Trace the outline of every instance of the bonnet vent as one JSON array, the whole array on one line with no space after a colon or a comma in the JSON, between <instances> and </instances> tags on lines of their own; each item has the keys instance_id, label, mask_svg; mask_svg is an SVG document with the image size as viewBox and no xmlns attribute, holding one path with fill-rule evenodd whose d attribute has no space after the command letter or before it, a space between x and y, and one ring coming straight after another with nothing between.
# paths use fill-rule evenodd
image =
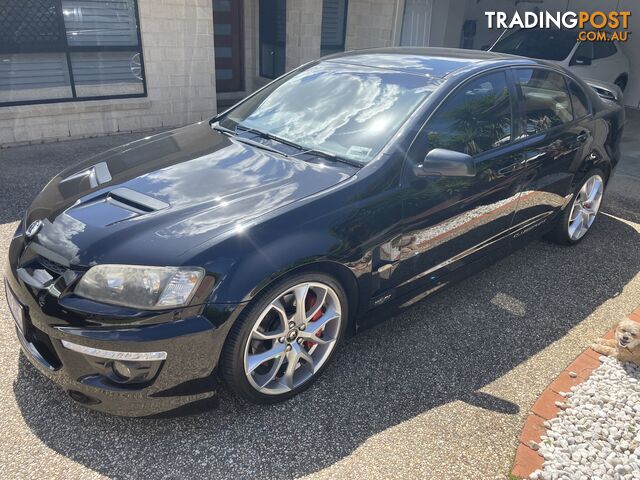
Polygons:
<instances>
[{"instance_id":1,"label":"bonnet vent","mask_svg":"<svg viewBox=\"0 0 640 480\"><path fill-rule=\"evenodd\" d=\"M111 203L113 203L123 208L139 213L148 213L164 209L169 207L169 204L155 198L135 191L127 188L117 188L108 193L107 200Z\"/></svg>"},{"instance_id":2,"label":"bonnet vent","mask_svg":"<svg viewBox=\"0 0 640 480\"><path fill-rule=\"evenodd\" d=\"M70 182L86 179L88 180L90 188L94 188L102 184L110 182L112 179L108 166L105 162L101 162L86 169L76 173L62 180L60 183L63 184Z\"/></svg>"}]
</instances>

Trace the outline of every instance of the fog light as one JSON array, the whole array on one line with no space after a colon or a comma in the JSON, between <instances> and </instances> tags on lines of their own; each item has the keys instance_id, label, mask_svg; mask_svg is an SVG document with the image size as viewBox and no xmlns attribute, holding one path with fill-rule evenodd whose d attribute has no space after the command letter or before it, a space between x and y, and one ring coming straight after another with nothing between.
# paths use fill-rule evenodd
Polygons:
<instances>
[{"instance_id":1,"label":"fog light","mask_svg":"<svg viewBox=\"0 0 640 480\"><path fill-rule=\"evenodd\" d=\"M157 362L139 362L115 361L111 363L112 379L113 380L119 383L143 383L148 381L156 375L160 364Z\"/></svg>"},{"instance_id":2,"label":"fog light","mask_svg":"<svg viewBox=\"0 0 640 480\"><path fill-rule=\"evenodd\" d=\"M116 361L112 363L112 368L115 374L121 379L125 381L129 381L133 378L133 373L129 365L124 362Z\"/></svg>"}]
</instances>

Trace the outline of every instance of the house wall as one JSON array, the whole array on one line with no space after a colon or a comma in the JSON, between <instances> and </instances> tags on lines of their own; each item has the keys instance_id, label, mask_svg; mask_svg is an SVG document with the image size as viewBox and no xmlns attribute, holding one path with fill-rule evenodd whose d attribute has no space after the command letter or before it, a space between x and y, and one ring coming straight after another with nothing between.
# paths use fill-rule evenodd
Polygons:
<instances>
[{"instance_id":1,"label":"house wall","mask_svg":"<svg viewBox=\"0 0 640 480\"><path fill-rule=\"evenodd\" d=\"M137 98L0 107L0 146L6 146L18 143L46 141L175 126L208 118L214 114L216 109L215 75L212 12L211 0L138 0L141 34L148 93L147 98Z\"/></svg>"},{"instance_id":2,"label":"house wall","mask_svg":"<svg viewBox=\"0 0 640 480\"><path fill-rule=\"evenodd\" d=\"M349 0L348 6L346 40L345 45L346 50L364 49L365 48L394 46L399 44L399 28L403 12L404 0Z\"/></svg>"},{"instance_id":3,"label":"house wall","mask_svg":"<svg viewBox=\"0 0 640 480\"><path fill-rule=\"evenodd\" d=\"M287 2L286 43L286 70L288 71L293 69L300 65L316 59L320 57L321 45L322 13L322 1L314 0L305 0L291 1Z\"/></svg>"}]
</instances>

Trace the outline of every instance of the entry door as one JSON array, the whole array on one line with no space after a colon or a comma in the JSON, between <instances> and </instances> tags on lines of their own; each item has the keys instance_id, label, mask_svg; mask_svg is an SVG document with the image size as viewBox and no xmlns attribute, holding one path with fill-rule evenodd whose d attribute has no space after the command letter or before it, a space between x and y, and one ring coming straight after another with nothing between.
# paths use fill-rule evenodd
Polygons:
<instances>
[{"instance_id":1,"label":"entry door","mask_svg":"<svg viewBox=\"0 0 640 480\"><path fill-rule=\"evenodd\" d=\"M423 291L442 284L453 271L508 243L508 234L518 202L522 173L522 153L512 134L514 110L511 91L504 71L498 71L470 81L458 88L431 118L416 139L408 155L408 166L405 170L403 213L404 232L383 248L377 272L386 272L386 282L380 281L380 290L395 289L395 294L403 294L420 287ZM448 176L415 177L412 166L421 162L426 167L425 155L434 148L442 148L468 154L473 157L476 169L475 176L460 177Z\"/></svg>"},{"instance_id":2,"label":"entry door","mask_svg":"<svg viewBox=\"0 0 640 480\"><path fill-rule=\"evenodd\" d=\"M242 44L243 35L242 28L242 0L213 0L214 39L216 79L216 88L218 92L243 91Z\"/></svg>"},{"instance_id":3,"label":"entry door","mask_svg":"<svg viewBox=\"0 0 640 480\"><path fill-rule=\"evenodd\" d=\"M429 46L430 29L432 9L432 0L406 0L405 4L402 27L401 42L401 46Z\"/></svg>"},{"instance_id":4,"label":"entry door","mask_svg":"<svg viewBox=\"0 0 640 480\"><path fill-rule=\"evenodd\" d=\"M523 148L526 170L526 181L514 221L514 238L525 241L537 234L535 227L547 227L553 217L564 205L574 177L573 172L576 168L576 162L582 162L592 149L594 126L593 118L589 111L589 100L582 88L570 80L568 89L564 77L554 71L543 69L518 68L514 70L520 109L518 130Z\"/></svg>"}]
</instances>

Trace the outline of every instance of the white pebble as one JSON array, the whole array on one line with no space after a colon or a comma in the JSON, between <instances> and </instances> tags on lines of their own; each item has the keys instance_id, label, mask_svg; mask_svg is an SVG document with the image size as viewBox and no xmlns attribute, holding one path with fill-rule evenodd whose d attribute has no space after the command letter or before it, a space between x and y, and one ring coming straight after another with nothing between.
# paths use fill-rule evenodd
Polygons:
<instances>
[{"instance_id":1,"label":"white pebble","mask_svg":"<svg viewBox=\"0 0 640 480\"><path fill-rule=\"evenodd\" d=\"M640 480L640 367L621 363L611 357L601 357L602 365L594 370L587 381L571 387L569 392L563 392L564 402L555 402L556 406L563 409L556 418L544 422L547 433L541 436L538 453L545 458L542 469L532 473L529 478L538 480L559 478L571 480L596 479L606 480L623 479ZM570 377L577 378L576 372L568 372Z\"/></svg>"}]
</instances>

